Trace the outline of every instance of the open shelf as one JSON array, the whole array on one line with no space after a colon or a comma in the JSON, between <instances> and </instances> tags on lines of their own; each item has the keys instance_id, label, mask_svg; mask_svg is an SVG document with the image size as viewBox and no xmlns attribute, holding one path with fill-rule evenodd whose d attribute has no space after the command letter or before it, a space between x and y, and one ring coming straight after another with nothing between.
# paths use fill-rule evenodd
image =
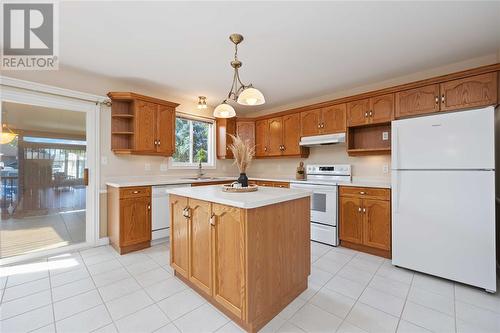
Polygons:
<instances>
[{"instance_id":1,"label":"open shelf","mask_svg":"<svg viewBox=\"0 0 500 333\"><path fill-rule=\"evenodd\" d=\"M391 154L391 123L383 123L385 124L368 125L360 127L349 127L347 131L348 132L347 139L347 151L350 156L375 155Z\"/></svg>"}]
</instances>

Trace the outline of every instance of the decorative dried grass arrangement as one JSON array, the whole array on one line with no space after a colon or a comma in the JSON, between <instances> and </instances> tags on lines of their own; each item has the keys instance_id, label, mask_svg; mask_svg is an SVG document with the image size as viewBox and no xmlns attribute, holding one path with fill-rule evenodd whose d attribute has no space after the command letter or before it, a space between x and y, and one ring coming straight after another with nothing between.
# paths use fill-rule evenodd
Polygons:
<instances>
[{"instance_id":1,"label":"decorative dried grass arrangement","mask_svg":"<svg viewBox=\"0 0 500 333\"><path fill-rule=\"evenodd\" d=\"M232 152L235 159L234 164L237 165L240 174L244 174L251 162L255 154L255 146L251 146L248 140L244 140L237 136L230 135L232 139L232 144L229 145L229 148Z\"/></svg>"}]
</instances>

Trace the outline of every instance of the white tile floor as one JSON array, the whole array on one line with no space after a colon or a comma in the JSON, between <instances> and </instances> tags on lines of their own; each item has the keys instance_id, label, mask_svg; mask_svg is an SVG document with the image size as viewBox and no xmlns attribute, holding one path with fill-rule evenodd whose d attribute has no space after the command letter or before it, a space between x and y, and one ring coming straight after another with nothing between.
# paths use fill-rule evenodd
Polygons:
<instances>
[{"instance_id":1,"label":"white tile floor","mask_svg":"<svg viewBox=\"0 0 500 333\"><path fill-rule=\"evenodd\" d=\"M1 332L158 332L242 332L234 323L173 276L168 263L168 244L164 243L142 251L122 256L107 246L2 268L0 272L1 318ZM500 294L492 295L478 289L394 267L387 260L343 248L333 248L312 242L312 256L313 266L308 289L271 321L261 332L472 332L500 332Z\"/></svg>"}]
</instances>

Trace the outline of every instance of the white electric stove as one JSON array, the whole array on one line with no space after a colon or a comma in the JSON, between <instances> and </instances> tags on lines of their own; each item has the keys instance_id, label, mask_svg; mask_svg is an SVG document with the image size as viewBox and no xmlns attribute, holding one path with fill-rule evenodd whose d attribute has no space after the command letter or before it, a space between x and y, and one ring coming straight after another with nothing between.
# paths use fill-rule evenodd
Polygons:
<instances>
[{"instance_id":1,"label":"white electric stove","mask_svg":"<svg viewBox=\"0 0 500 333\"><path fill-rule=\"evenodd\" d=\"M351 165L307 165L306 170L307 178L304 180L291 181L290 188L299 188L311 190L313 194L311 198L311 240L334 246L338 245L337 213L338 193L338 184L351 182Z\"/></svg>"}]
</instances>

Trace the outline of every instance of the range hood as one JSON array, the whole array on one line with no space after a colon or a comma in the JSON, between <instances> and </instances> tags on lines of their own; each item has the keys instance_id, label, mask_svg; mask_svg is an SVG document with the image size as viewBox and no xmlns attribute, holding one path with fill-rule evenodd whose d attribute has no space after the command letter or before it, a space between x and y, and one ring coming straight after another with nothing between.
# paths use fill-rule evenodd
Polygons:
<instances>
[{"instance_id":1,"label":"range hood","mask_svg":"<svg viewBox=\"0 0 500 333\"><path fill-rule=\"evenodd\" d=\"M325 145L344 143L345 141L346 134L344 133L337 133L335 134L331 134L312 136L302 137L300 142L299 145L308 147L312 146Z\"/></svg>"}]
</instances>

